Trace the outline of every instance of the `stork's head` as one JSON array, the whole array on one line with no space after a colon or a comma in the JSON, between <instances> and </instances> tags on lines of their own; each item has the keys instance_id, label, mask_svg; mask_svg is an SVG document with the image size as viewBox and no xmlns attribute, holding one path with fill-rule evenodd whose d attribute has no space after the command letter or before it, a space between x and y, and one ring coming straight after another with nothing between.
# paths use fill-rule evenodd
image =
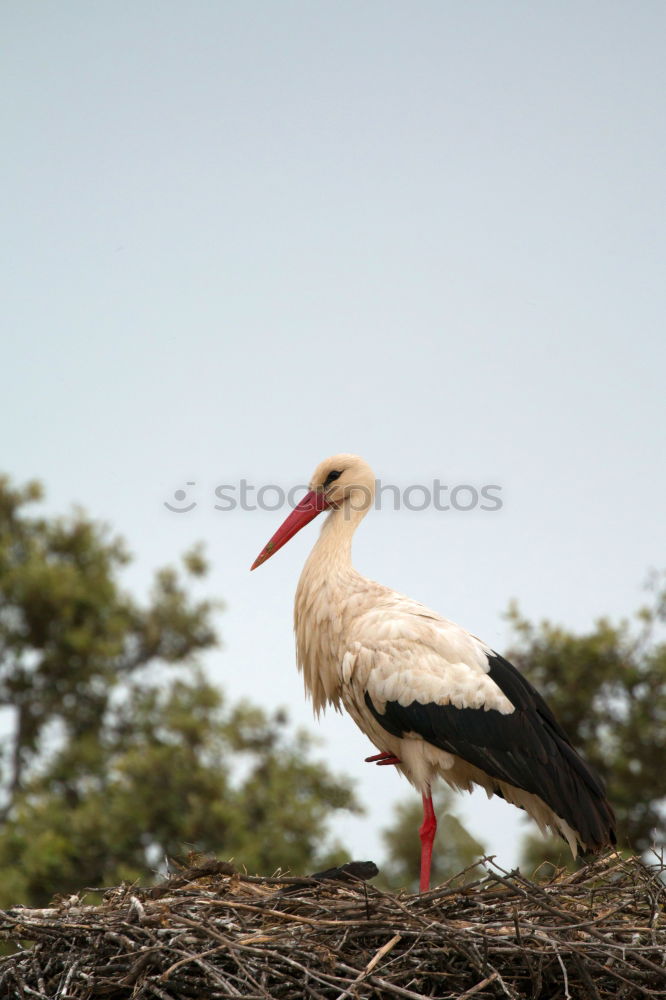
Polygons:
<instances>
[{"instance_id":1,"label":"stork's head","mask_svg":"<svg viewBox=\"0 0 666 1000\"><path fill-rule=\"evenodd\" d=\"M309 485L311 491L324 494L327 508L337 509L347 503L350 510L366 511L372 503L375 493L375 481L374 474L367 463L357 455L342 453L329 458L320 463L315 470Z\"/></svg>"},{"instance_id":2,"label":"stork's head","mask_svg":"<svg viewBox=\"0 0 666 1000\"><path fill-rule=\"evenodd\" d=\"M375 481L374 474L368 464L358 455L343 453L327 458L317 466L310 482L309 491L287 518L258 556L251 568L256 568L268 559L303 527L324 510L338 511L339 515L349 520L361 518L371 506L375 493Z\"/></svg>"}]
</instances>

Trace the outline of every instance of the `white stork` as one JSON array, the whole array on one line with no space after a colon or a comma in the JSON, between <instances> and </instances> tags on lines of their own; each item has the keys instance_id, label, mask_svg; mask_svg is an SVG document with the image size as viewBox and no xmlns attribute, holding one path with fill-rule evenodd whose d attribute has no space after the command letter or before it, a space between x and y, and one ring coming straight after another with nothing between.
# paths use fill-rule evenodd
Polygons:
<instances>
[{"instance_id":1,"label":"white stork","mask_svg":"<svg viewBox=\"0 0 666 1000\"><path fill-rule=\"evenodd\" d=\"M317 714L330 703L339 711L342 704L379 752L365 759L383 765L395 765L422 794L424 818L420 831L421 847L420 891L429 889L432 847L437 825L431 797L432 780L440 775L451 787L470 791L475 784L529 812L544 834L548 827L567 841L575 857L578 850L597 852L615 843L614 815L599 779L577 753L541 696L511 664L473 635L420 604L359 574L351 564L352 535L374 501L375 477L367 463L354 454L339 454L322 462L315 470L309 491L263 549L251 569L263 563L321 511L330 511L321 533L302 571L295 598L295 627L298 665Z\"/></svg>"}]
</instances>

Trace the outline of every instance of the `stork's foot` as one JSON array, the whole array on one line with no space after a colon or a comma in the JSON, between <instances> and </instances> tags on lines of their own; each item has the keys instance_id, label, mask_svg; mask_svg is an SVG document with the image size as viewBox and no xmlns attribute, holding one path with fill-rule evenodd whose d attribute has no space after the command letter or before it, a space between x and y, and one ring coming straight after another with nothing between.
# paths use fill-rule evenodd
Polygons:
<instances>
[{"instance_id":1,"label":"stork's foot","mask_svg":"<svg viewBox=\"0 0 666 1000\"><path fill-rule=\"evenodd\" d=\"M380 766L400 764L401 760L390 752L382 752L366 758L365 757L365 762L371 763L375 763Z\"/></svg>"}]
</instances>

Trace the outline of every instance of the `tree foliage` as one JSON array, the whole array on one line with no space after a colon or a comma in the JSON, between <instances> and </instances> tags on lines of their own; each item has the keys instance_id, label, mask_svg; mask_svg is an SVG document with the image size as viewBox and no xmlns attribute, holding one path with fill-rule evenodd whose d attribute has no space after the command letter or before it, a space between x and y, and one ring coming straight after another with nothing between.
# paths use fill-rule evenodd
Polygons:
<instances>
[{"instance_id":1,"label":"tree foliage","mask_svg":"<svg viewBox=\"0 0 666 1000\"><path fill-rule=\"evenodd\" d=\"M0 706L11 710L13 725L4 760L5 815L22 787L24 772L40 756L47 728L57 722L67 741L94 740L101 728L114 686L155 660L179 664L215 643L210 601L194 603L187 598L182 579L172 569L163 569L156 577L151 603L143 608L120 589L117 573L130 559L123 543L79 512L72 518L29 517L23 508L43 497L38 483L14 490L5 478L0 479ZM195 551L186 556L185 567L188 576L202 576L207 567Z\"/></svg>"},{"instance_id":2,"label":"tree foliage","mask_svg":"<svg viewBox=\"0 0 666 1000\"><path fill-rule=\"evenodd\" d=\"M229 707L196 667L196 655L216 644L211 601L193 601L186 592L187 581L207 571L200 551L185 555L184 574L168 568L158 572L149 602L142 606L121 589L117 574L129 559L124 544L80 512L69 518L29 517L25 508L42 497L36 483L19 490L0 479L0 702L9 729L3 761L0 839L0 904L46 902L52 894L150 876L169 857L193 850L214 852L254 871L269 872L282 865L300 873L341 859L327 839L327 820L334 810L359 808L348 785L312 758L312 742L304 733L291 733L283 711L270 715L247 703ZM165 684L167 665L179 669Z\"/></svg>"},{"instance_id":3,"label":"tree foliage","mask_svg":"<svg viewBox=\"0 0 666 1000\"><path fill-rule=\"evenodd\" d=\"M666 812L666 644L662 635L666 617L666 588L663 580L654 577L649 586L649 602L630 619L613 624L606 618L599 620L589 632L579 635L546 621L534 626L525 620L514 605L508 614L517 636L515 648L507 655L540 690L578 749L603 778L618 819L618 846L642 853L654 846L661 848L665 845L664 821ZM532 868L542 860L566 861L566 854L555 841L546 844L539 838L529 837L525 851L525 866Z\"/></svg>"},{"instance_id":4,"label":"tree foliage","mask_svg":"<svg viewBox=\"0 0 666 1000\"><path fill-rule=\"evenodd\" d=\"M348 859L326 841L326 822L332 810L357 808L349 787L311 759L311 741L304 733L288 734L285 713L268 714L246 703L226 708L219 692L200 675L172 681L165 689L134 684L120 705L110 711L96 742L67 742L25 786L0 834L0 866L5 872L0 899L5 905L18 899L40 902L60 893L148 878L164 865L165 858L178 858L189 851L213 852L254 872L270 873L280 867L302 872Z\"/></svg>"}]
</instances>

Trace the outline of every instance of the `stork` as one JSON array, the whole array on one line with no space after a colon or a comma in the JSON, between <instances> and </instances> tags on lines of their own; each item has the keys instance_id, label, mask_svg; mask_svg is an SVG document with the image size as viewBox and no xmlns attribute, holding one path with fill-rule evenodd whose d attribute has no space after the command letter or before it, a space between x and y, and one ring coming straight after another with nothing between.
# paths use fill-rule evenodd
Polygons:
<instances>
[{"instance_id":1,"label":"stork","mask_svg":"<svg viewBox=\"0 0 666 1000\"><path fill-rule=\"evenodd\" d=\"M431 794L434 778L441 777L454 789L471 791L475 784L528 812L544 834L549 829L565 838L572 852L599 852L615 843L615 818L600 780L579 755L541 696L517 669L478 638L424 606L358 573L351 564L351 545L354 532L374 501L375 475L364 460L353 454L338 454L322 462L316 467L308 492L262 550L251 568L261 565L321 512L329 512L319 537L304 566L296 591L294 620L298 666L317 715L329 704L339 711L342 705L378 751L365 761L395 766L422 794L420 891L429 889L432 850L437 824Z\"/></svg>"}]
</instances>

